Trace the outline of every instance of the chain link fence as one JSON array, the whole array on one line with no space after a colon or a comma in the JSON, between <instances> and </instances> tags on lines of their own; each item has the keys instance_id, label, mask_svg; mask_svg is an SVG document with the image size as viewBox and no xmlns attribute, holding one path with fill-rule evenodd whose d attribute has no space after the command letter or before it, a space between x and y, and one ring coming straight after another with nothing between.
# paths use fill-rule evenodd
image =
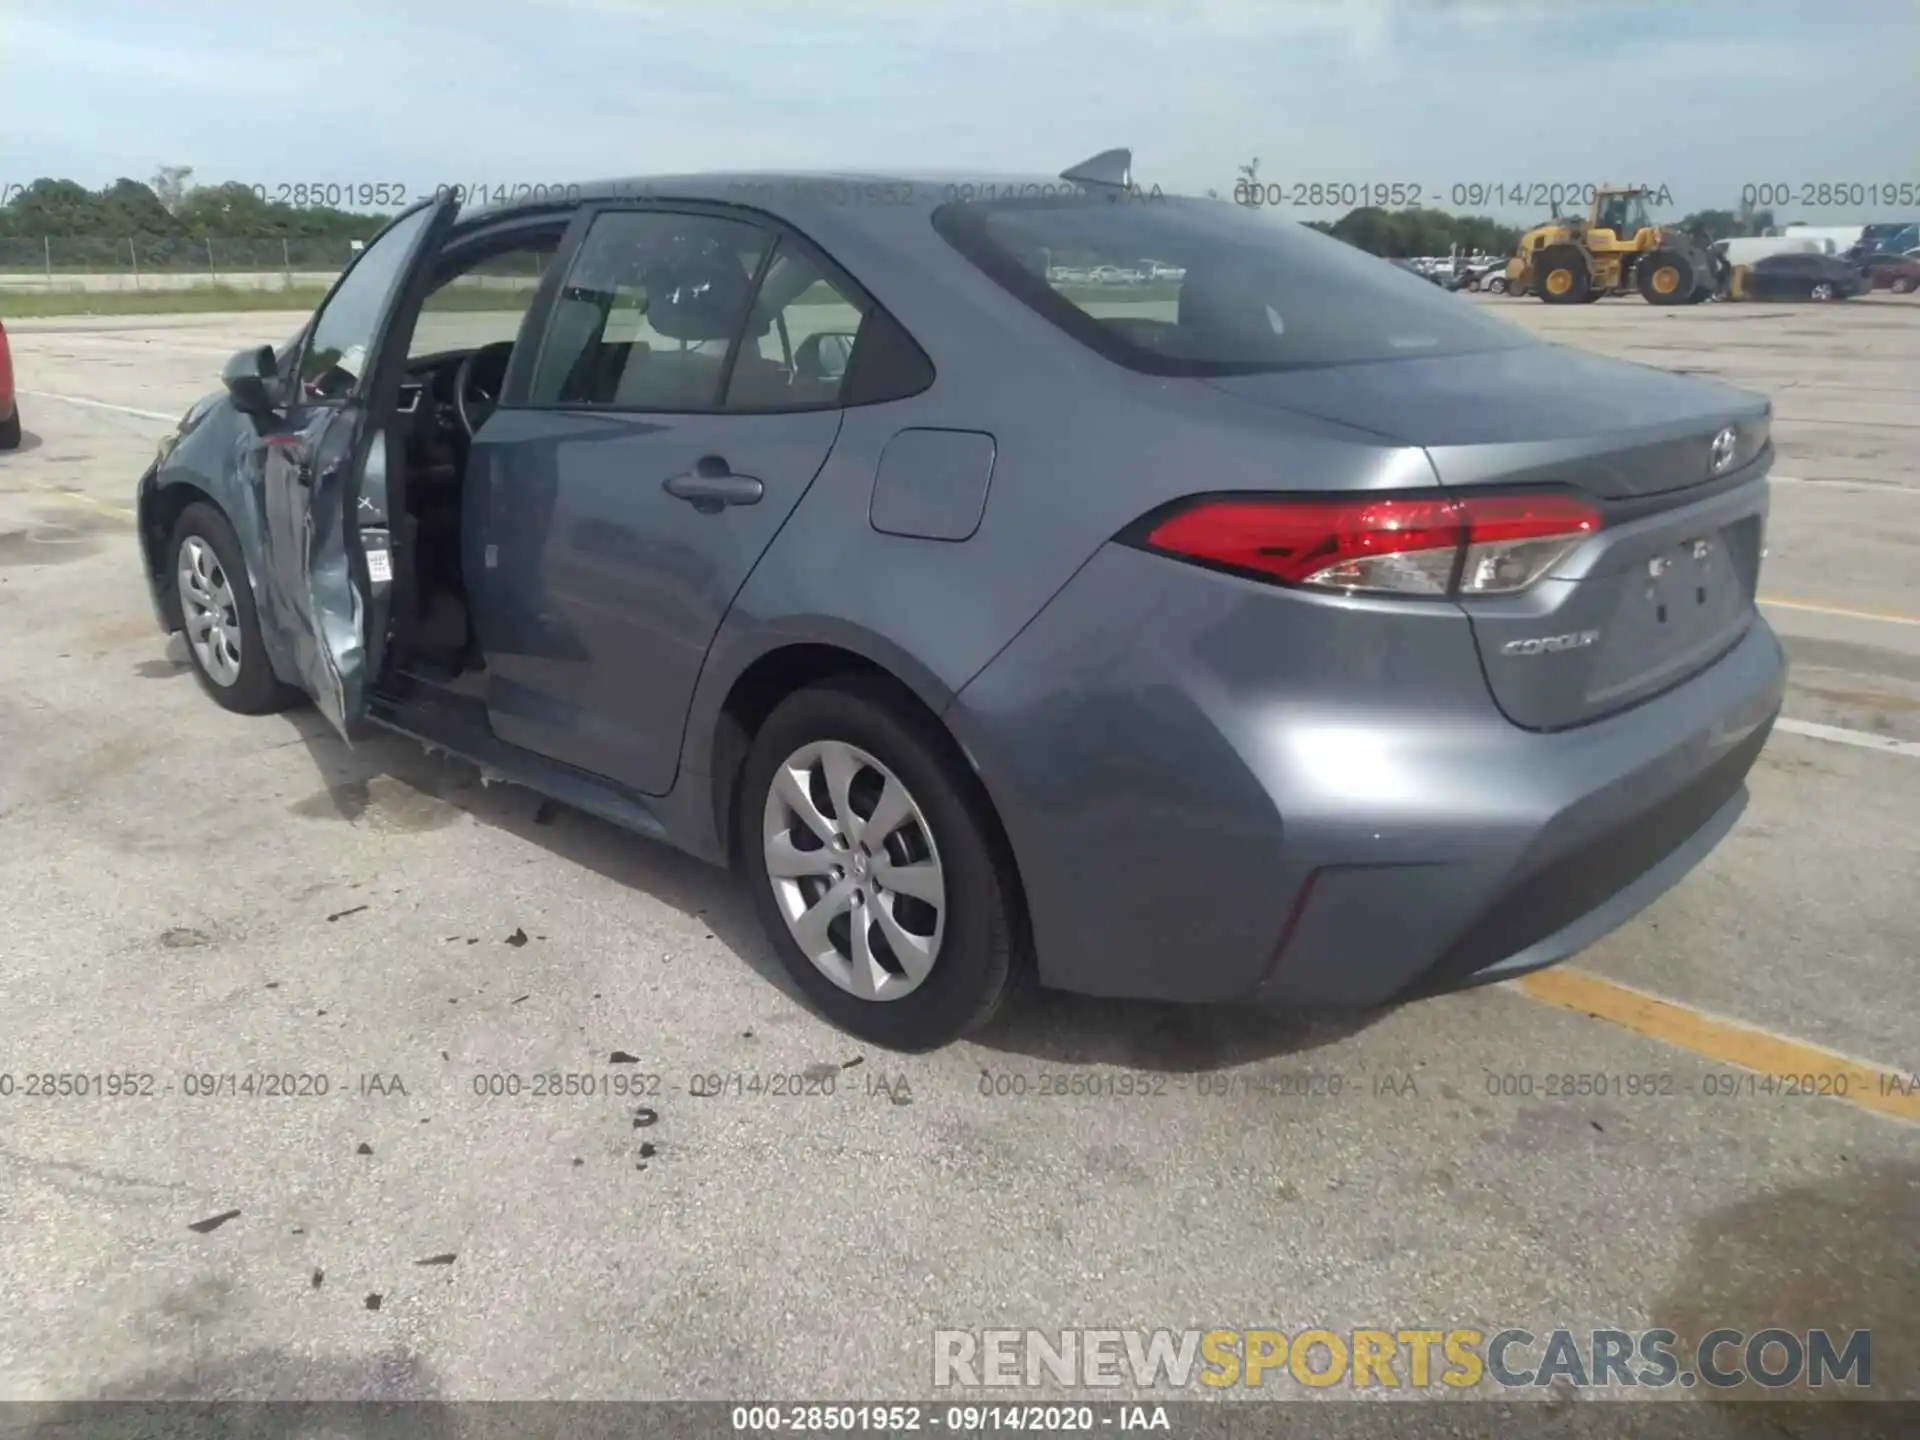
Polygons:
<instances>
[{"instance_id":1,"label":"chain link fence","mask_svg":"<svg viewBox=\"0 0 1920 1440\"><path fill-rule=\"evenodd\" d=\"M0 237L0 290L101 290L176 289L210 286L261 289L326 286L354 258L354 242L346 239L277 238L52 236L37 238Z\"/></svg>"}]
</instances>

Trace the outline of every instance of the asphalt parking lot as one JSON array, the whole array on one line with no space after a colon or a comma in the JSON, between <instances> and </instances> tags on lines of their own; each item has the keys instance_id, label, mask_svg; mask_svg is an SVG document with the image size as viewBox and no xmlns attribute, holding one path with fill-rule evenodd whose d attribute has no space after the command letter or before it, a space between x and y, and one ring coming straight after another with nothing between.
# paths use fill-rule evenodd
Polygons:
<instances>
[{"instance_id":1,"label":"asphalt parking lot","mask_svg":"<svg viewBox=\"0 0 1920 1440\"><path fill-rule=\"evenodd\" d=\"M21 1080L0 1104L0 1396L40 1400L143 1396L468 1398L927 1397L936 1328L1593 1328L1872 1330L1874 1395L1920 1397L1920 1088L1920 985L1920 302L1879 296L1838 306L1571 307L1478 298L1559 341L1758 388L1774 398L1779 456L1762 596L1794 659L1791 692L1737 830L1680 888L1562 972L1365 1017L1297 1019L1046 997L978 1040L929 1057L864 1052L791 999L728 877L393 738L346 747L311 713L247 720L212 706L154 628L130 526L133 485L159 438L238 346L289 334L299 316L29 321L10 327L28 442L0 463L0 1068ZM26 1096L32 1074L156 1076L150 1096ZM516 1076L611 1075L646 1097L508 1095ZM328 1094L247 1095L247 1075L324 1076ZM1844 1098L1755 1077L1848 1074Z\"/></svg>"}]
</instances>

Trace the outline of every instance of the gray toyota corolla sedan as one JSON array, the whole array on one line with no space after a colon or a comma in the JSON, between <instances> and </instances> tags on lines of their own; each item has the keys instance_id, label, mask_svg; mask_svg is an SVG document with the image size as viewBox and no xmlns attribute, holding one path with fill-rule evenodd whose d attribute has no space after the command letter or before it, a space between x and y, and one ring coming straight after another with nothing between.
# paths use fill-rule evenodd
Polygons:
<instances>
[{"instance_id":1,"label":"gray toyota corolla sedan","mask_svg":"<svg viewBox=\"0 0 1920 1440\"><path fill-rule=\"evenodd\" d=\"M1501 978L1565 958L1647 905L1728 833L1783 693L1783 651L1755 607L1771 458L1768 403L1747 392L1537 342L1467 301L1310 229L1226 203L1142 192L1115 151L1049 180L713 175L613 182L463 213L454 194L408 210L371 242L291 342L238 355L139 482L139 526L156 608L217 703L252 714L308 697L348 736L370 721L456 752L501 775L741 873L794 980L834 1023L882 1046L929 1048L979 1026L1024 979L1080 992L1174 1000L1360 1006Z\"/></svg>"}]
</instances>

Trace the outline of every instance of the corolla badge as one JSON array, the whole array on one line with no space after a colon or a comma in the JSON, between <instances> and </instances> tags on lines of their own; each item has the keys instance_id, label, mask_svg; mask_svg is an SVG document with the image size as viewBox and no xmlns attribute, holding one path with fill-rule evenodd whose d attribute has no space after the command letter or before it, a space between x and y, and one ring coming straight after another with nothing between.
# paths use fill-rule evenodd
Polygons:
<instances>
[{"instance_id":1,"label":"corolla badge","mask_svg":"<svg viewBox=\"0 0 1920 1440\"><path fill-rule=\"evenodd\" d=\"M1590 647L1598 642L1601 633L1597 628L1557 635L1522 639L1507 642L1501 648L1501 654L1512 656L1529 656L1561 652Z\"/></svg>"},{"instance_id":2,"label":"corolla badge","mask_svg":"<svg viewBox=\"0 0 1920 1440\"><path fill-rule=\"evenodd\" d=\"M1712 442L1710 454L1710 474L1717 475L1726 471L1733 463L1737 449L1737 440L1736 433L1731 427L1718 431Z\"/></svg>"}]
</instances>

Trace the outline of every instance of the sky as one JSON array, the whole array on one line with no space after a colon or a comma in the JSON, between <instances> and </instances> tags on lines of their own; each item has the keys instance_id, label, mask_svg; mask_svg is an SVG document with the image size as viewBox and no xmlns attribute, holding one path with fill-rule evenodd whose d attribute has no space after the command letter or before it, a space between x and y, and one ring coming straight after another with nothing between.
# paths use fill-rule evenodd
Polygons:
<instances>
[{"instance_id":1,"label":"sky","mask_svg":"<svg viewBox=\"0 0 1920 1440\"><path fill-rule=\"evenodd\" d=\"M1131 147L1138 182L1181 193L1232 192L1242 164L1258 157L1260 178L1290 199L1294 185L1408 184L1431 203L1517 219L1538 213L1536 186L1626 180L1667 187L1676 212L1736 206L1745 185L1920 181L1920 2L1905 0L940 0L339 0L290 7L228 0L0 0L0 192L48 174L96 185L189 164L196 183L396 185L418 195L440 184L515 186L706 169L973 170L1051 175L1109 146ZM1790 218L1833 224L1920 211L1920 205L1790 207ZM1475 183L1534 194L1455 207L1451 187ZM1348 204L1298 210L1301 219L1336 219Z\"/></svg>"}]
</instances>

